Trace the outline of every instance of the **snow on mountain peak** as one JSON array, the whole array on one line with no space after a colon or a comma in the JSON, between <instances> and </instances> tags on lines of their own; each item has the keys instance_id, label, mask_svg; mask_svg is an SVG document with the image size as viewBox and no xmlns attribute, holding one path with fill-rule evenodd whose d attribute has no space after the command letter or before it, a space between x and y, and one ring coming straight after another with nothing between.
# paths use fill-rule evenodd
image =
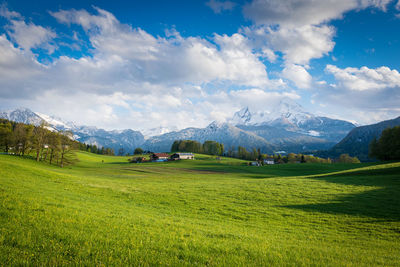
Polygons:
<instances>
[{"instance_id":1,"label":"snow on mountain peak","mask_svg":"<svg viewBox=\"0 0 400 267\"><path fill-rule=\"evenodd\" d=\"M290 99L285 98L279 102L279 104L272 106L267 110L256 111L252 111L247 107L243 108L239 111L235 113L233 117L229 122L234 125L266 125L271 124L275 122L280 121L293 124L298 125L311 118L315 117L315 116L305 111L301 105Z\"/></svg>"},{"instance_id":2,"label":"snow on mountain peak","mask_svg":"<svg viewBox=\"0 0 400 267\"><path fill-rule=\"evenodd\" d=\"M57 118L53 116L51 116L37 112L35 112L35 114L42 118L45 121L49 124L53 126L58 128L62 128L65 130L71 130L76 125L70 125L64 122L59 118Z\"/></svg>"}]
</instances>

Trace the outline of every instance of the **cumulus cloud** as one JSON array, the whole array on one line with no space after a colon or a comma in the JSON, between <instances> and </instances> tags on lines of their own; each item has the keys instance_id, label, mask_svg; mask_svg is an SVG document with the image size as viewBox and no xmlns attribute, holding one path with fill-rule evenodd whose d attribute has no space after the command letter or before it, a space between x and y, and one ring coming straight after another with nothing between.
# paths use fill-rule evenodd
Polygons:
<instances>
[{"instance_id":1,"label":"cumulus cloud","mask_svg":"<svg viewBox=\"0 0 400 267\"><path fill-rule=\"evenodd\" d=\"M400 104L400 75L398 71L384 66L374 69L366 67L356 68L347 68L341 69L336 66L331 65L327 65L325 71L334 76L336 83L331 84L321 83L316 83L317 89L316 93L313 98L317 102L326 105L325 110L330 114L335 114L341 118L351 117L353 120L364 123L372 123L386 119L398 117L400 113L399 102Z\"/></svg>"},{"instance_id":2,"label":"cumulus cloud","mask_svg":"<svg viewBox=\"0 0 400 267\"><path fill-rule=\"evenodd\" d=\"M224 11L229 10L233 10L233 9L236 5L236 3L229 1L224 1L210 0L205 4L208 6L214 11L214 13L218 14Z\"/></svg>"},{"instance_id":3,"label":"cumulus cloud","mask_svg":"<svg viewBox=\"0 0 400 267\"><path fill-rule=\"evenodd\" d=\"M26 97L34 94L37 89L37 80L44 76L45 67L36 61L31 53L22 51L21 49L17 48L8 40L4 34L0 36L0 82L1 86L0 93L0 97L6 98L15 97Z\"/></svg>"},{"instance_id":4,"label":"cumulus cloud","mask_svg":"<svg viewBox=\"0 0 400 267\"><path fill-rule=\"evenodd\" d=\"M328 54L333 48L335 43L332 41L335 31L333 27L325 25L321 26L313 26L308 25L292 29L286 28L281 28L275 31L270 28L267 29L268 42L275 51L280 51L284 54L284 58L288 63L301 64L308 64L311 59L318 58Z\"/></svg>"},{"instance_id":5,"label":"cumulus cloud","mask_svg":"<svg viewBox=\"0 0 400 267\"><path fill-rule=\"evenodd\" d=\"M231 36L221 35L215 35L214 40L215 44L199 37L191 37L183 38L176 31L168 37L155 37L140 28L133 28L122 24L109 12L96 8L98 15L92 15L84 10L70 10L50 13L61 22L69 24L74 23L81 25L88 32L92 46L96 48L95 53L95 58L103 58L113 59L118 62L131 80L141 80L156 83L164 82L171 83L192 82L196 83L211 82L215 80L228 80L243 85L260 86L269 84L268 76L264 66L252 52L252 47L250 47L245 36L237 34Z\"/></svg>"},{"instance_id":6,"label":"cumulus cloud","mask_svg":"<svg viewBox=\"0 0 400 267\"><path fill-rule=\"evenodd\" d=\"M351 10L364 8L372 6L386 11L386 7L391 0L307 0L289 0L285 1L275 0L254 0L244 6L244 12L245 16L253 21L257 24L278 25L276 24L286 27L295 27L307 25L318 25L322 23L325 23L333 19L341 18L344 13Z\"/></svg>"},{"instance_id":7,"label":"cumulus cloud","mask_svg":"<svg viewBox=\"0 0 400 267\"><path fill-rule=\"evenodd\" d=\"M341 18L347 11L364 9L370 7L376 8L385 11L391 0L290 0L286 1L274 0L254 0L244 5L243 9L244 15L255 23L255 25L243 28L242 32L253 41L253 46L260 51L263 56L267 58L270 62L275 62L277 58L277 52L282 53L286 65L296 64L305 66L309 64L310 60L320 58L329 54L333 49L335 45L333 38L335 37L336 29L328 24L331 20Z\"/></svg>"},{"instance_id":8,"label":"cumulus cloud","mask_svg":"<svg viewBox=\"0 0 400 267\"><path fill-rule=\"evenodd\" d=\"M282 76L285 78L290 80L299 88L307 89L311 87L312 79L311 75L309 74L305 68L299 65L292 64L285 67L282 72Z\"/></svg>"},{"instance_id":9,"label":"cumulus cloud","mask_svg":"<svg viewBox=\"0 0 400 267\"><path fill-rule=\"evenodd\" d=\"M365 66L359 68L353 68L349 67L344 69L341 69L333 65L327 65L325 71L333 75L338 83L338 85L346 89L356 91L381 90L381 89L390 88L400 87L400 74L396 69L391 70L390 68L383 66L375 69L371 69Z\"/></svg>"},{"instance_id":10,"label":"cumulus cloud","mask_svg":"<svg viewBox=\"0 0 400 267\"><path fill-rule=\"evenodd\" d=\"M23 18L20 14L14 11L10 11L3 6L0 10L0 15L8 19L10 24L6 26L7 32L13 41L20 47L27 51L31 50L33 48L37 48L41 47L47 50L52 54L57 47L53 44L52 45L52 40L57 36L55 32L48 28L36 25L32 23L26 23Z\"/></svg>"},{"instance_id":11,"label":"cumulus cloud","mask_svg":"<svg viewBox=\"0 0 400 267\"><path fill-rule=\"evenodd\" d=\"M222 35L215 34L207 40L199 37L182 37L177 31L172 31L164 37L151 35L142 29L120 23L113 14L95 7L97 14L92 14L84 10L63 10L50 13L60 22L68 25L76 24L82 27L93 49L90 56L75 58L62 55L46 65L39 63L35 55L21 46L15 46L12 42L18 44L16 39L0 35L0 79L3 83L0 92L0 98L7 99L8 103L20 103L40 112L53 114L79 123L92 124L107 128L144 128L173 125L180 128L191 126L203 127L213 120L222 120L233 115L240 105L240 101L230 90L230 85L257 88L262 91L268 88L279 88L285 86L282 80L269 80L265 66L254 52L250 42L244 34ZM64 110L69 110L67 115Z\"/></svg>"},{"instance_id":12,"label":"cumulus cloud","mask_svg":"<svg viewBox=\"0 0 400 267\"><path fill-rule=\"evenodd\" d=\"M95 14L82 10L62 10L49 13L61 23L81 27L80 34L88 38L89 55L75 58L64 55L53 57L51 63L41 64L31 50L49 44L56 46L57 35L47 28L26 21L18 13L6 10L0 13L10 21L7 34L0 35L0 99L4 103L30 107L40 112L57 115L65 119L106 128L153 128L157 126L184 128L189 126L204 127L213 120L225 121L235 112L246 105L255 110L264 110L284 98L300 99L302 91L296 92L293 88L307 89L315 85L318 89L316 100L340 101L334 97L345 96L348 90L361 102L354 104L360 110L366 101L379 97L373 89L356 90L351 88L343 72L360 80L365 79L364 83L389 84L390 79L395 79L392 83L397 84L397 75L393 69L387 73L379 68L374 70L378 75L374 75L362 69L350 70L327 66L326 71L334 75L337 81L336 87L322 83L314 82L307 70L312 59L325 56L334 48L335 29L327 24L307 24L298 27L262 25L243 28L233 35L215 34L206 38L189 36L183 37L176 30L171 30L164 36L155 36L144 30L121 23L112 13L95 7ZM25 41L16 34L26 28L48 30L50 34L38 34L38 38ZM283 73L268 74L264 59L278 64ZM374 103L375 111L384 105L388 108L395 108L394 97L382 104ZM385 93L394 93L397 87L384 87Z\"/></svg>"}]
</instances>

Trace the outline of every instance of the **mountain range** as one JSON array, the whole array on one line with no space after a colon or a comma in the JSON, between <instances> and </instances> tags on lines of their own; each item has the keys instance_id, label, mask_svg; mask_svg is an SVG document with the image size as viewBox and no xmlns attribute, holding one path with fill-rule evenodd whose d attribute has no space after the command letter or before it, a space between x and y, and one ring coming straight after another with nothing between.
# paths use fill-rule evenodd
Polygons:
<instances>
[{"instance_id":1,"label":"mountain range","mask_svg":"<svg viewBox=\"0 0 400 267\"><path fill-rule=\"evenodd\" d=\"M400 117L390 120L383 121L378 123L364 126L357 127L352 130L337 144L327 151L323 151L316 153L318 156L329 157L335 158L342 154L348 154L351 156L356 156L362 161L368 161L372 160L368 155L369 149L369 145L374 138L378 139L381 135L383 130L387 128L391 128L396 126L400 126Z\"/></svg>"},{"instance_id":2,"label":"mountain range","mask_svg":"<svg viewBox=\"0 0 400 267\"><path fill-rule=\"evenodd\" d=\"M301 106L292 100L286 99L268 110L254 111L246 107L235 113L233 117L226 122L213 122L204 128L189 128L167 132L169 130L161 127L143 131L138 131L129 129L109 131L92 126L79 126L72 122L65 122L59 118L35 112L25 108L8 111L0 112L0 117L14 121L37 125L44 121L48 123L50 129L59 131L64 130L72 131L76 140L89 144L113 148L117 153L121 147L126 152L131 153L137 147L152 151L169 151L173 142L177 140L188 139L203 142L207 140L213 140L224 144L226 149L236 149L238 145L248 149L259 148L265 153L269 153L282 150L296 153L315 150L327 150L337 143L351 130L357 126L350 122L317 116L305 111Z\"/></svg>"}]
</instances>

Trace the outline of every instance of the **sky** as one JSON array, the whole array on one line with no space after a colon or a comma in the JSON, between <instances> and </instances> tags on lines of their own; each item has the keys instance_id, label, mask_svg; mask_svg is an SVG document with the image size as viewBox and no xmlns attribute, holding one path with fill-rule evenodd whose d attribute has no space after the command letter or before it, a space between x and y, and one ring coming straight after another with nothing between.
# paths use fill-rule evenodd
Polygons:
<instances>
[{"instance_id":1,"label":"sky","mask_svg":"<svg viewBox=\"0 0 400 267\"><path fill-rule=\"evenodd\" d=\"M134 129L204 127L213 121L228 121L236 111L246 107L255 112L272 110L282 99L290 99L300 104L308 111L316 115L345 120L364 125L400 116L400 0L259 0L237 1L208 0L86 1L39 1L0 1L0 111L22 107L84 125L92 125L107 129Z\"/></svg>"}]
</instances>

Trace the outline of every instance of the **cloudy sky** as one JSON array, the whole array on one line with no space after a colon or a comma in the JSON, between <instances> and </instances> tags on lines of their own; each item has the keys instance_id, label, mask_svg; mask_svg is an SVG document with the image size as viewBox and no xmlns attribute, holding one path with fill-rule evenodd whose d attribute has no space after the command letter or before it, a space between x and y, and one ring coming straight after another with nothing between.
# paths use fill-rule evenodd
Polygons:
<instances>
[{"instance_id":1,"label":"cloudy sky","mask_svg":"<svg viewBox=\"0 0 400 267\"><path fill-rule=\"evenodd\" d=\"M253 0L243 1L201 0L95 1L19 1L2 1L0 8L0 110L24 107L81 124L94 125L108 129L167 127L203 127L214 120L223 121L231 117L233 113L246 106L253 110L268 110L283 98L290 98L303 105L311 113L367 124L400 116L400 0L324 0Z\"/></svg>"}]
</instances>

